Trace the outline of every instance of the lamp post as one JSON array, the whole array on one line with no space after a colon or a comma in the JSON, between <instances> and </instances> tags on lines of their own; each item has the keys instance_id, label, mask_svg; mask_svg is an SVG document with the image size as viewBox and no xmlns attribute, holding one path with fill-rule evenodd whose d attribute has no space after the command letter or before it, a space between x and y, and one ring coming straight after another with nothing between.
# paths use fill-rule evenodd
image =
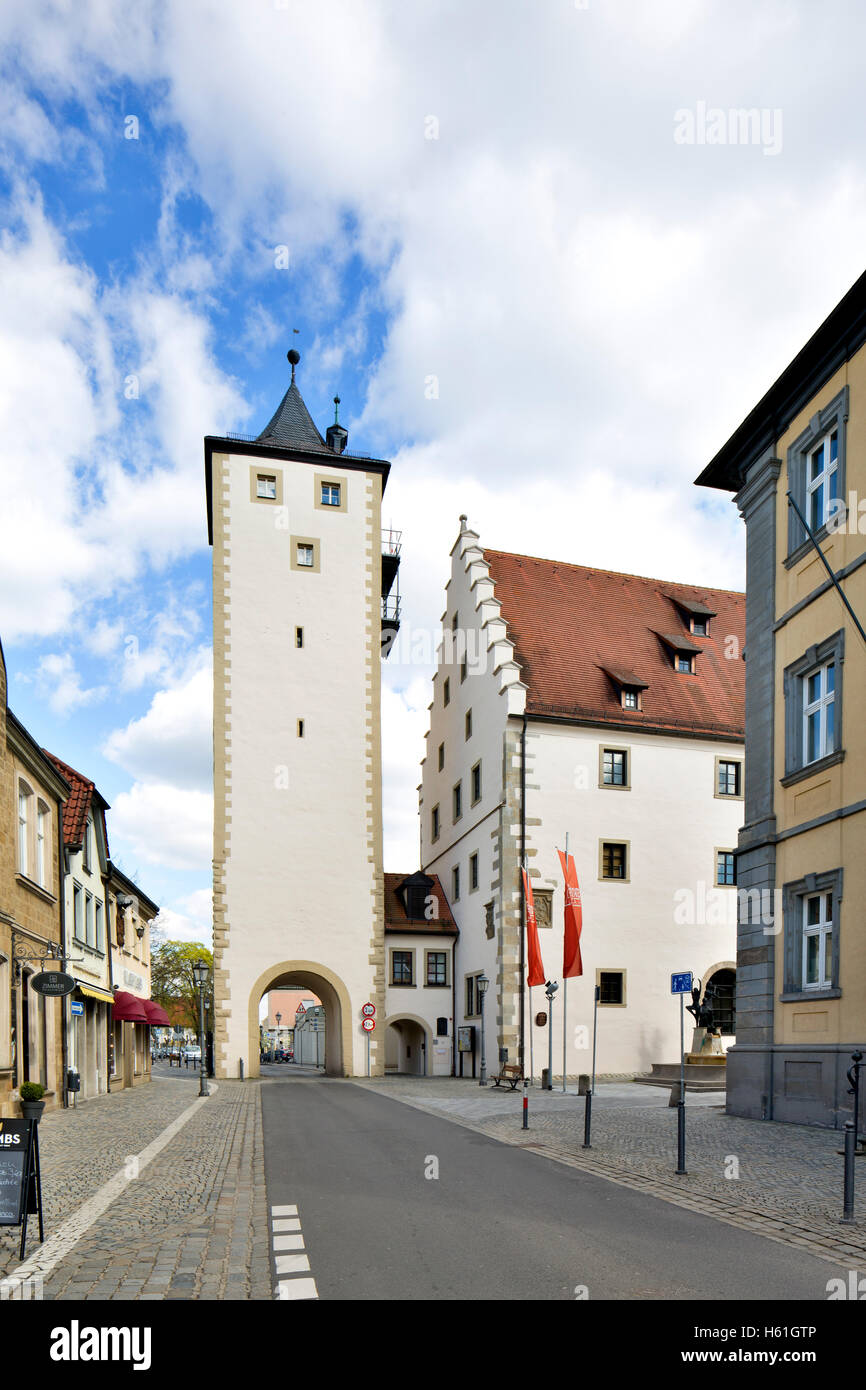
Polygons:
<instances>
[{"instance_id":1,"label":"lamp post","mask_svg":"<svg viewBox=\"0 0 866 1390\"><path fill-rule=\"evenodd\" d=\"M481 1029L481 1060L479 1086L487 1086L484 1008L485 997L489 984L489 980L483 972L476 980L476 987L480 997Z\"/></svg>"},{"instance_id":2,"label":"lamp post","mask_svg":"<svg viewBox=\"0 0 866 1390\"><path fill-rule=\"evenodd\" d=\"M553 998L559 987L557 982L547 980L545 988L545 995L549 1003L548 1018L549 1053L548 1072L548 1082L547 1089L552 1091L553 1087L552 1082L553 1034L552 1019L552 1010Z\"/></svg>"},{"instance_id":3,"label":"lamp post","mask_svg":"<svg viewBox=\"0 0 866 1390\"><path fill-rule=\"evenodd\" d=\"M199 959L192 964L192 972L195 984L199 993L199 1031L202 1053L200 1069L200 1096L209 1096L209 1091L206 1079L203 1054L204 1050L204 991L209 975L209 968L205 960Z\"/></svg>"}]
</instances>

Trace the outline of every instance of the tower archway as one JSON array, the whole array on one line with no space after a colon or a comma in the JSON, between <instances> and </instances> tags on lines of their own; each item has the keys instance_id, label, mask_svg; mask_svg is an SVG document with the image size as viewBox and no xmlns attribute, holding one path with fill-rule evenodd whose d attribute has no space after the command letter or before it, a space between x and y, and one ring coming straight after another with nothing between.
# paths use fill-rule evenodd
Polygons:
<instances>
[{"instance_id":1,"label":"tower archway","mask_svg":"<svg viewBox=\"0 0 866 1390\"><path fill-rule=\"evenodd\" d=\"M249 1076L259 1076L259 1007L262 996L274 988L307 988L320 999L325 1010L325 1074L331 1076L351 1075L351 1012L349 992L340 977L321 963L305 960L290 960L276 963L258 977L250 991L248 1018L248 1038Z\"/></svg>"}]
</instances>

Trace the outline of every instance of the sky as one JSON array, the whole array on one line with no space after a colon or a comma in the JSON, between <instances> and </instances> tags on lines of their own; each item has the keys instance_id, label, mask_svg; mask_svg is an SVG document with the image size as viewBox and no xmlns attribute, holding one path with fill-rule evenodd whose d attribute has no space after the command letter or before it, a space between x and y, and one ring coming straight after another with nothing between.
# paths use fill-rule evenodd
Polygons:
<instances>
[{"instance_id":1,"label":"sky","mask_svg":"<svg viewBox=\"0 0 866 1390\"><path fill-rule=\"evenodd\" d=\"M12 708L39 742L93 780L107 800L111 857L161 908L169 937L210 942L211 812L211 610L202 441L206 434L259 433L288 385L287 348L299 348L298 386L323 432L337 392L352 449L393 460L382 519L402 532L401 592L407 637L383 666L385 869L407 872L418 865L417 794L434 650L460 512L489 547L698 584L744 587L744 529L730 497L693 487L694 478L863 269L866 223L862 73L866 10L855 0L468 0L2 0L0 8L0 480L0 626Z\"/></svg>"}]
</instances>

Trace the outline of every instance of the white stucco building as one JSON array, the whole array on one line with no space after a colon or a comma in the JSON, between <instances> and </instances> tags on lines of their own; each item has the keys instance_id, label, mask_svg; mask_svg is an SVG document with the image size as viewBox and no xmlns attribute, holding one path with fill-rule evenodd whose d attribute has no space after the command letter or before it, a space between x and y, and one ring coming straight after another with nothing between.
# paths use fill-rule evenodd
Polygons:
<instances>
[{"instance_id":1,"label":"white stucco building","mask_svg":"<svg viewBox=\"0 0 866 1390\"><path fill-rule=\"evenodd\" d=\"M459 930L454 961L457 1029L480 1024L476 978L484 972L491 981L485 1004L488 1070L496 1070L500 1046L528 1072L547 1065L548 1031L530 1020L547 1006L542 989L527 991L520 863L526 861L535 897L546 978L562 982L564 896L557 848L574 855L583 905L583 976L569 980L564 1060L568 1076L590 1071L593 991L599 985L598 1074L638 1074L679 1057L679 1009L670 992L670 974L691 969L710 995L727 1042L733 1039L736 922L735 849L743 815L743 595L673 584L483 549L463 517L453 554L420 790L422 868L441 879ZM563 1074L562 987L552 1014L554 1073Z\"/></svg>"},{"instance_id":2,"label":"white stucco building","mask_svg":"<svg viewBox=\"0 0 866 1390\"><path fill-rule=\"evenodd\" d=\"M324 439L312 421L294 378L298 353L291 351L292 381L271 421L256 439L206 438L205 453L209 530L213 546L215 823L214 850L215 1063L217 1076L258 1075L261 996L274 988L308 987L323 1002L326 1018L326 1070L333 1075L366 1071L366 1036L361 1026L362 1006L372 1002L381 1021L386 1010L381 818L380 655L383 633L397 626L392 588L399 561L399 539L381 532L381 499L390 464L346 451L347 433L335 420ZM385 1069L380 1028L372 1042L373 1074Z\"/></svg>"}]
</instances>

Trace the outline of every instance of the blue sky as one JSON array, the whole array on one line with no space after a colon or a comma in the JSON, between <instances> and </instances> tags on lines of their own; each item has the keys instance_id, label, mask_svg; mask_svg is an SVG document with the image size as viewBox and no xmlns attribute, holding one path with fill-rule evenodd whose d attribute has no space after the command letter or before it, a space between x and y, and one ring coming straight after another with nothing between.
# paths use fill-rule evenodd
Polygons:
<instances>
[{"instance_id":1,"label":"blue sky","mask_svg":"<svg viewBox=\"0 0 866 1390\"><path fill-rule=\"evenodd\" d=\"M94 780L108 800L112 856L162 905L174 934L208 938L210 868L210 558L206 536L202 436L223 431L258 432L286 389L288 346L300 347L300 388L321 429L339 392L352 447L394 460L384 516L404 531L403 608L412 631L434 634L460 511L491 546L729 588L743 585L743 530L729 499L698 493L691 480L862 269L866 208L860 67L865 19L857 3L644 0L438 1L276 0L7 0L0 12L0 287L0 408L3 412L0 625L14 710L44 745ZM416 789L429 694L430 662L406 657L384 667L386 868L414 868L417 850ZM748 139L680 139L707 116L757 109Z\"/></svg>"}]
</instances>

